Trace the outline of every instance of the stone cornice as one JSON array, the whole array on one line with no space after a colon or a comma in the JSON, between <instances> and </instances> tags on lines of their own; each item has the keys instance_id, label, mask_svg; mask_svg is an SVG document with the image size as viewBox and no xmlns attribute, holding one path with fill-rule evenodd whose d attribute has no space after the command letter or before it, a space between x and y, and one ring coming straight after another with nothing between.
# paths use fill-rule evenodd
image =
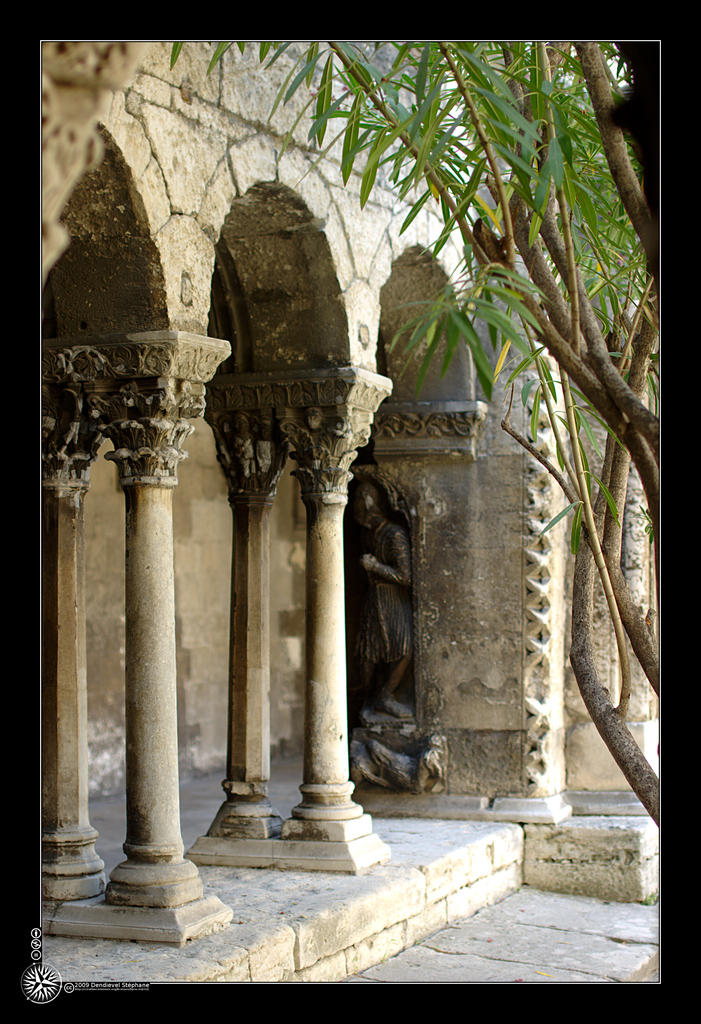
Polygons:
<instances>
[{"instance_id":1,"label":"stone cornice","mask_svg":"<svg viewBox=\"0 0 701 1024\"><path fill-rule=\"evenodd\" d=\"M480 427L486 418L488 406L484 401L441 401L396 403L388 401L380 409L374 418L373 433L376 455L462 455L474 460L476 456L476 442Z\"/></svg>"},{"instance_id":2,"label":"stone cornice","mask_svg":"<svg viewBox=\"0 0 701 1024\"><path fill-rule=\"evenodd\" d=\"M43 341L42 372L45 383L59 383L70 380L83 382L116 381L155 378L168 378L204 384L212 378L217 368L230 353L230 344L225 341L180 331L169 330L128 334L52 339Z\"/></svg>"},{"instance_id":3,"label":"stone cornice","mask_svg":"<svg viewBox=\"0 0 701 1024\"><path fill-rule=\"evenodd\" d=\"M357 367L335 367L330 369L308 370L284 372L220 375L209 383L207 405L214 412L222 409L299 408L317 408L346 406L374 413L382 401L391 393L392 383L389 379Z\"/></svg>"}]
</instances>

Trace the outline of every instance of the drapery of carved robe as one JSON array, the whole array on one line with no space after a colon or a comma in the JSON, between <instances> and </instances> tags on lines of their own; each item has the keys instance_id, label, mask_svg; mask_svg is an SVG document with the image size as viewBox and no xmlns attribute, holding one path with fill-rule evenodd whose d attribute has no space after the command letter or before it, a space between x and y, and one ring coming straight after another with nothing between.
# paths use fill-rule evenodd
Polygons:
<instances>
[{"instance_id":1,"label":"drapery of carved robe","mask_svg":"<svg viewBox=\"0 0 701 1024\"><path fill-rule=\"evenodd\" d=\"M373 536L368 531L364 531L365 535L372 538L367 548L381 564L368 569L369 590L364 604L360 628L356 644L356 656L374 664L394 662L412 653L413 647L411 592L411 551L408 535L400 525L386 521Z\"/></svg>"}]
</instances>

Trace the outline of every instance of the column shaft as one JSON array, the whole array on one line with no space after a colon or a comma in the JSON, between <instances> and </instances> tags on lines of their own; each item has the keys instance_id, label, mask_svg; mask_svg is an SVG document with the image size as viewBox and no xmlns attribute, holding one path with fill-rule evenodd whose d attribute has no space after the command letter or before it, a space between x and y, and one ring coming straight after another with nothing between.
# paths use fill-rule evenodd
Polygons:
<instances>
[{"instance_id":1,"label":"column shaft","mask_svg":"<svg viewBox=\"0 0 701 1024\"><path fill-rule=\"evenodd\" d=\"M43 568L42 590L43 612L42 715L43 849L43 889L47 899L72 900L87 898L105 891L104 865L93 848L98 835L88 820L87 680L86 675L83 498L87 485L45 486L43 494Z\"/></svg>"},{"instance_id":2,"label":"column shaft","mask_svg":"<svg viewBox=\"0 0 701 1024\"><path fill-rule=\"evenodd\" d=\"M126 656L125 691L127 799L127 834L123 849L128 858L112 871L106 893L107 903L121 905L175 907L202 897L202 884L195 866L184 859L180 825L177 726L172 511L172 487L123 482L126 508Z\"/></svg>"}]
</instances>

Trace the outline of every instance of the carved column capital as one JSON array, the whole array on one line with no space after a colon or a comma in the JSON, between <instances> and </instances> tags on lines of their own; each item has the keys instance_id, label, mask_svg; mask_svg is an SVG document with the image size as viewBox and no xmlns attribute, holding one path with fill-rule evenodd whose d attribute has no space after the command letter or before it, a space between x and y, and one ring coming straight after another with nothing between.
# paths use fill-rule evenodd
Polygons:
<instances>
[{"instance_id":1,"label":"carved column capital","mask_svg":"<svg viewBox=\"0 0 701 1024\"><path fill-rule=\"evenodd\" d=\"M300 480L303 496L311 494L345 496L350 475L348 469L358 450L369 440L373 415L383 399L391 392L391 380L355 367L341 367L328 370L308 370L285 373L221 375L208 385L206 417L216 434L220 460L230 484L230 495L275 486L288 453L300 464L294 473Z\"/></svg>"},{"instance_id":2,"label":"carved column capital","mask_svg":"<svg viewBox=\"0 0 701 1024\"><path fill-rule=\"evenodd\" d=\"M97 455L103 436L100 426L90 420L84 409L84 397L81 385L72 383L64 385L42 385L42 435L43 487L55 489L61 495L73 493L78 497L89 488L89 470Z\"/></svg>"},{"instance_id":3,"label":"carved column capital","mask_svg":"<svg viewBox=\"0 0 701 1024\"><path fill-rule=\"evenodd\" d=\"M205 406L205 382L213 376L218 365L231 352L227 342L176 331L159 331L135 334L73 339L44 343L43 370L45 382L71 381L82 384L90 417L116 449L105 457L118 464L121 485L145 483L173 486L177 483L177 466L187 455L181 446L194 427L186 421L203 415Z\"/></svg>"},{"instance_id":4,"label":"carved column capital","mask_svg":"<svg viewBox=\"0 0 701 1024\"><path fill-rule=\"evenodd\" d=\"M234 395L216 387L207 388L207 404L205 416L213 431L219 461L227 480L230 502L248 497L260 497L273 498L288 456L288 444L281 434L272 406L255 406L256 389L238 389Z\"/></svg>"}]
</instances>

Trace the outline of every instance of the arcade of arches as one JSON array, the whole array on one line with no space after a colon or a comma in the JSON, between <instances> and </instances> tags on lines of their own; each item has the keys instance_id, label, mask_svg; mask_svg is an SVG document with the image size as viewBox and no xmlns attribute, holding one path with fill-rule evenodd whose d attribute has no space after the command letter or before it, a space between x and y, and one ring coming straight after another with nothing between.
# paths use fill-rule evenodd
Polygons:
<instances>
[{"instance_id":1,"label":"arcade of arches","mask_svg":"<svg viewBox=\"0 0 701 1024\"><path fill-rule=\"evenodd\" d=\"M457 355L445 377L436 365L416 399L415 371L392 342L411 302L433 297L456 255L446 246L440 264L424 253L435 227L430 209L400 236L405 210L381 188L361 215L353 182L344 188L332 161L315 165L301 120L295 143L281 153L282 139L299 111L282 107L268 124L274 91L254 59L231 50L218 73L206 77L209 44L192 45L171 72L168 43L155 43L130 56L119 80L96 72L111 57L94 44L55 44L45 63L45 101L56 126L100 117L99 137L87 126L82 161L103 152L70 190L60 220L44 232L56 249L44 291L43 338L43 689L44 889L54 932L129 937L130 913L140 928L170 929L179 942L227 922L232 910L202 892L198 863L357 871L392 857L374 831L368 809L411 814L449 808L450 814L555 822L572 811L565 794L627 788L605 751L600 750L566 671L566 544L557 529L541 536L556 499L550 484L499 429L500 396L489 405L480 395L467 349ZM207 834L184 852L179 823L178 777L224 770L222 805ZM89 813L89 798L127 791L125 859L107 878ZM303 755L300 802L283 822L267 796L271 757ZM402 650L355 644L366 624L372 595L376 627L392 632L404 607ZM640 683L635 716L643 746L654 744L654 712ZM629 523L626 536L632 566L644 556L644 543ZM376 518L357 516L361 491ZM385 573L378 587L369 566Z\"/></svg>"}]
</instances>

